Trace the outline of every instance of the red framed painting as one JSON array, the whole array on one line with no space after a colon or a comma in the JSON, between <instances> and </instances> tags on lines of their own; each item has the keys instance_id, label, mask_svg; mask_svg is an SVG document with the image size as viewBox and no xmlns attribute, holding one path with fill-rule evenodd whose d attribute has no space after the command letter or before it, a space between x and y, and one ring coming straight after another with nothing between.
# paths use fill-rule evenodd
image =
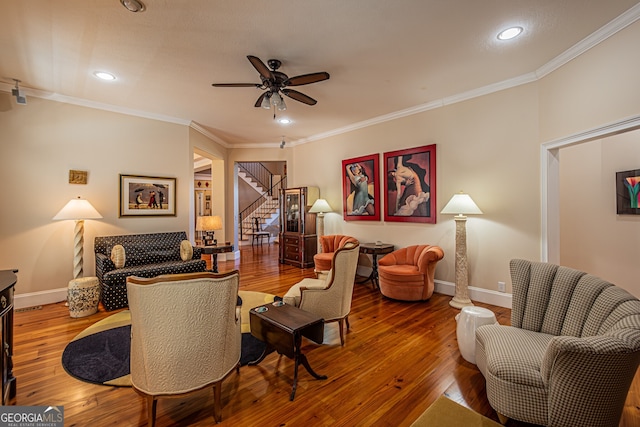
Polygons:
<instances>
[{"instance_id":1,"label":"red framed painting","mask_svg":"<svg viewBox=\"0 0 640 427\"><path fill-rule=\"evenodd\" d=\"M436 223L436 144L384 153L385 198L384 221L401 222Z\"/></svg>"},{"instance_id":2,"label":"red framed painting","mask_svg":"<svg viewBox=\"0 0 640 427\"><path fill-rule=\"evenodd\" d=\"M360 220L365 221L380 221L380 215L379 160L379 154L365 156L342 161L343 189L343 214L346 221Z\"/></svg>"}]
</instances>

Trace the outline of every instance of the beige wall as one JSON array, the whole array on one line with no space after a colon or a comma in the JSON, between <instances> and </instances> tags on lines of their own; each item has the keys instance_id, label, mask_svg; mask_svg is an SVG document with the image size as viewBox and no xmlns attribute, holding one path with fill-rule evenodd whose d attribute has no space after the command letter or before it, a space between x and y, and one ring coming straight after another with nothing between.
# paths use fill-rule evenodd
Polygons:
<instances>
[{"instance_id":1,"label":"beige wall","mask_svg":"<svg viewBox=\"0 0 640 427\"><path fill-rule=\"evenodd\" d=\"M467 222L468 255L471 286L497 290L497 281L509 282L508 263L513 256L538 259L540 253L539 180L539 145L535 118L538 110L536 85L531 84L442 108L433 110L297 147L292 168L294 181L300 185L319 186L321 197L326 199L335 211L325 216L325 234L349 234L364 242L380 240L400 247L415 244L431 244L443 247L446 256L436 267L436 279L454 282L455 226L452 216L438 214L454 193L464 189L485 213L480 216L470 216ZM379 153L382 166L382 153L436 143L437 159L436 224L419 224L359 221L342 221L341 160ZM381 169L381 193L384 198L384 184Z\"/></svg>"},{"instance_id":2,"label":"beige wall","mask_svg":"<svg viewBox=\"0 0 640 427\"><path fill-rule=\"evenodd\" d=\"M100 235L189 230L189 213L192 208L193 157L188 150L188 127L66 104L31 97L27 106L12 105L0 113L0 175L4 184L0 214L0 267L20 269L17 294L31 293L66 287L72 276L73 238L74 221L53 221L52 217L71 199L79 195L89 200L104 218L85 222L84 270L86 276L94 274L93 238ZM119 174L177 177L177 217L119 218ZM68 184L69 169L88 171L88 185ZM0 93L4 106L10 94Z\"/></svg>"},{"instance_id":3,"label":"beige wall","mask_svg":"<svg viewBox=\"0 0 640 427\"><path fill-rule=\"evenodd\" d=\"M616 172L640 169L640 130L561 149L560 153L561 231L561 264L597 275L622 287L634 294L640 295L638 254L640 253L640 215L616 215L616 189L615 182Z\"/></svg>"}]
</instances>

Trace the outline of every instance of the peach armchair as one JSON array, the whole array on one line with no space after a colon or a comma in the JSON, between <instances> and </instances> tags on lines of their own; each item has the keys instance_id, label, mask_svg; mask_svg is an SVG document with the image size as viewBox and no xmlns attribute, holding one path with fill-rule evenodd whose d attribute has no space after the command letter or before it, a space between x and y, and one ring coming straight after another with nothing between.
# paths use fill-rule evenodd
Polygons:
<instances>
[{"instance_id":1,"label":"peach armchair","mask_svg":"<svg viewBox=\"0 0 640 427\"><path fill-rule=\"evenodd\" d=\"M236 307L239 283L239 275L237 270L222 274L206 273L208 272L158 276L154 278L141 278L133 276L127 278L127 288L131 321L131 347L130 362L131 380L134 390L146 398L149 426L155 426L157 401L158 397L178 397L212 387L214 392L213 416L217 423L221 420L220 407L221 383L234 369L238 370L241 351L241 330L240 307Z\"/></svg>"},{"instance_id":2,"label":"peach armchair","mask_svg":"<svg viewBox=\"0 0 640 427\"><path fill-rule=\"evenodd\" d=\"M444 257L443 251L439 246L425 245L414 245L399 249L384 256L378 262L379 283L381 293L389 298L407 301L413 301L428 300L434 292L434 275L437 262Z\"/></svg>"},{"instance_id":3,"label":"peach armchair","mask_svg":"<svg viewBox=\"0 0 640 427\"><path fill-rule=\"evenodd\" d=\"M286 304L290 304L323 317L325 322L339 322L339 328L341 345L344 345L344 322L349 329L348 316L350 312L357 265L359 254L359 242L349 242L334 252L330 268L326 276L322 279L305 278L290 288L284 296L283 300Z\"/></svg>"},{"instance_id":4,"label":"peach armchair","mask_svg":"<svg viewBox=\"0 0 640 427\"><path fill-rule=\"evenodd\" d=\"M358 240L353 237L342 235L326 235L320 237L320 241L322 252L314 255L315 274L328 271L331 267L333 253L338 249L344 247L345 244L349 242L358 243Z\"/></svg>"}]
</instances>

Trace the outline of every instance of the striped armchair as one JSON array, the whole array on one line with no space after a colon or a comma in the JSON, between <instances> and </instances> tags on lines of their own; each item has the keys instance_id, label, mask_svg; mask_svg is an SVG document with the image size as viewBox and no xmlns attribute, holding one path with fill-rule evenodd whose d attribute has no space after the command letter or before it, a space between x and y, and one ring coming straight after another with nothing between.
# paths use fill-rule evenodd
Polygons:
<instances>
[{"instance_id":1,"label":"striped armchair","mask_svg":"<svg viewBox=\"0 0 640 427\"><path fill-rule=\"evenodd\" d=\"M510 326L494 325L480 326L476 332L476 359L478 367L486 379L487 398L503 424L510 418L530 423L548 426L618 426L627 393L640 361L640 301L626 291L592 275L569 268L550 264L516 259L510 262L513 290L513 305Z\"/></svg>"}]
</instances>

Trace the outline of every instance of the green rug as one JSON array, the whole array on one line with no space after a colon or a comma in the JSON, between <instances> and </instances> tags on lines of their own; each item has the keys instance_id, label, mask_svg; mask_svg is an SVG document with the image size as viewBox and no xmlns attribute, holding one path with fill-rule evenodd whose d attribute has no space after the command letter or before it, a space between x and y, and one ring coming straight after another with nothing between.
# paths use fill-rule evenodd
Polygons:
<instances>
[{"instance_id":1,"label":"green rug","mask_svg":"<svg viewBox=\"0 0 640 427\"><path fill-rule=\"evenodd\" d=\"M502 425L471 410L459 404L444 396L440 396L410 427L462 427L502 427Z\"/></svg>"},{"instance_id":2,"label":"green rug","mask_svg":"<svg viewBox=\"0 0 640 427\"><path fill-rule=\"evenodd\" d=\"M130 313L127 309L106 318L88 327L74 338L66 347L62 356L62 364L66 372L80 380L93 383L114 386L131 386L129 361L130 343ZM258 358L264 350L264 343L250 335L249 310L260 305L273 302L275 295L250 291L239 291L239 296L242 300L241 317L242 349L241 364L244 365Z\"/></svg>"}]
</instances>

